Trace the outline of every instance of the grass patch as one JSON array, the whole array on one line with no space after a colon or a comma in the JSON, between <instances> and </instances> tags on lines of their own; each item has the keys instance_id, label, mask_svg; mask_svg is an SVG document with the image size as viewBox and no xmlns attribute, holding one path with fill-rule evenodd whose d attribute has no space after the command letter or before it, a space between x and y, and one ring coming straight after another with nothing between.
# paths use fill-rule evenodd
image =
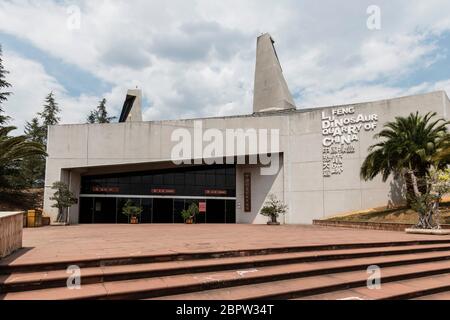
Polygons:
<instances>
[{"instance_id":1,"label":"grass patch","mask_svg":"<svg viewBox=\"0 0 450 320\"><path fill-rule=\"evenodd\" d=\"M336 221L359 222L397 223L412 224L418 224L418 214L413 210L405 208L396 208L392 209L382 208L378 208L367 211L355 212L348 214L339 216L331 217L325 221ZM441 224L450 224L450 201L441 204L440 213L439 219Z\"/></svg>"}]
</instances>

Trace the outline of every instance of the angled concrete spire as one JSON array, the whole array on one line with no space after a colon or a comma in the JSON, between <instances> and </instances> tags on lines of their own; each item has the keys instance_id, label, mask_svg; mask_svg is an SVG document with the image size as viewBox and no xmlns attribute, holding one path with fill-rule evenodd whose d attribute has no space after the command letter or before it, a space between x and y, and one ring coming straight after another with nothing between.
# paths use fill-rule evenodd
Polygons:
<instances>
[{"instance_id":1,"label":"angled concrete spire","mask_svg":"<svg viewBox=\"0 0 450 320\"><path fill-rule=\"evenodd\" d=\"M128 90L127 94L119 121L120 122L142 122L142 111L141 107L142 101L142 91L138 89Z\"/></svg>"},{"instance_id":2,"label":"angled concrete spire","mask_svg":"<svg viewBox=\"0 0 450 320\"><path fill-rule=\"evenodd\" d=\"M274 46L274 42L270 34L266 33L258 37L257 42L256 67L255 71L254 94L254 101L253 112L258 112L273 111L291 109L296 109L295 104L283 75L281 66Z\"/></svg>"}]
</instances>

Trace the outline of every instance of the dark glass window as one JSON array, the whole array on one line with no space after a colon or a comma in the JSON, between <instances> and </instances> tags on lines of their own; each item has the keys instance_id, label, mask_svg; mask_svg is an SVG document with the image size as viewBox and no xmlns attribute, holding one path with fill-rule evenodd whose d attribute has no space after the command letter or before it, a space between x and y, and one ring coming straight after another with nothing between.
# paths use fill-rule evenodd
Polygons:
<instances>
[{"instance_id":1,"label":"dark glass window","mask_svg":"<svg viewBox=\"0 0 450 320\"><path fill-rule=\"evenodd\" d=\"M186 173L185 178L186 178L185 183L188 186L194 186L195 184L195 174L193 173Z\"/></svg>"},{"instance_id":2,"label":"dark glass window","mask_svg":"<svg viewBox=\"0 0 450 320\"><path fill-rule=\"evenodd\" d=\"M173 186L175 183L174 174L170 173L163 175L164 185L168 187Z\"/></svg>"},{"instance_id":3,"label":"dark glass window","mask_svg":"<svg viewBox=\"0 0 450 320\"><path fill-rule=\"evenodd\" d=\"M159 174L158 174L153 177L153 181L154 185L163 185L164 178L163 175Z\"/></svg>"},{"instance_id":4,"label":"dark glass window","mask_svg":"<svg viewBox=\"0 0 450 320\"><path fill-rule=\"evenodd\" d=\"M200 172L196 173L196 181L195 185L198 186L205 186L206 184L205 174L203 173L198 173Z\"/></svg>"},{"instance_id":5,"label":"dark glass window","mask_svg":"<svg viewBox=\"0 0 450 320\"><path fill-rule=\"evenodd\" d=\"M152 211L153 199L142 199L142 207L143 211L140 218L140 222L145 224L152 223Z\"/></svg>"},{"instance_id":6,"label":"dark glass window","mask_svg":"<svg viewBox=\"0 0 450 320\"><path fill-rule=\"evenodd\" d=\"M183 173L176 173L174 176L175 181L175 185L180 186L184 186L185 182L185 174Z\"/></svg>"},{"instance_id":7,"label":"dark glass window","mask_svg":"<svg viewBox=\"0 0 450 320\"><path fill-rule=\"evenodd\" d=\"M180 199L175 199L174 202L174 223L184 223L183 216L182 218L181 213L185 208L185 201L184 199L178 200Z\"/></svg>"},{"instance_id":8,"label":"dark glass window","mask_svg":"<svg viewBox=\"0 0 450 320\"><path fill-rule=\"evenodd\" d=\"M207 174L206 177L206 186L214 186L216 185L216 181L215 177L217 177L213 174Z\"/></svg>"},{"instance_id":9,"label":"dark glass window","mask_svg":"<svg viewBox=\"0 0 450 320\"><path fill-rule=\"evenodd\" d=\"M134 176L132 176L131 179L131 184L141 184L142 182L142 177L138 175Z\"/></svg>"},{"instance_id":10,"label":"dark glass window","mask_svg":"<svg viewBox=\"0 0 450 320\"><path fill-rule=\"evenodd\" d=\"M235 201L227 200L226 203L226 221L224 221L228 224L235 224L236 222L236 205Z\"/></svg>"},{"instance_id":11,"label":"dark glass window","mask_svg":"<svg viewBox=\"0 0 450 320\"><path fill-rule=\"evenodd\" d=\"M81 193L85 194L109 194L132 195L156 195L154 194L181 196L214 196L226 194L227 197L235 197L235 167L225 166L203 166L178 168L169 170L163 170L140 172L113 174L102 176L86 176L82 177ZM213 191L211 195L206 194L207 189Z\"/></svg>"},{"instance_id":12,"label":"dark glass window","mask_svg":"<svg viewBox=\"0 0 450 320\"><path fill-rule=\"evenodd\" d=\"M152 176L153 175L147 175L149 174L145 175L142 178L142 183L145 184L151 185L153 181Z\"/></svg>"}]
</instances>

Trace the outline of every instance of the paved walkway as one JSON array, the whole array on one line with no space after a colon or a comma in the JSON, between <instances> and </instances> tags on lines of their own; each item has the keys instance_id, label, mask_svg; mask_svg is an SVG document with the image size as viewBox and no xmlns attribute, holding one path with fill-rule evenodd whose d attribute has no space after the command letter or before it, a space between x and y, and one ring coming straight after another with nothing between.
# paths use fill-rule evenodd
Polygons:
<instances>
[{"instance_id":1,"label":"paved walkway","mask_svg":"<svg viewBox=\"0 0 450 320\"><path fill-rule=\"evenodd\" d=\"M276 226L254 225L82 225L66 227L49 227L24 230L24 244L25 248L4 260L0 260L0 264L32 263L54 261L62 261L93 258L120 257L184 252L182 253L241 249L255 249L260 248L333 244L376 242L403 241L421 239L441 239L450 237L433 237L422 235L409 235L399 232L362 230L308 226Z\"/></svg>"}]
</instances>

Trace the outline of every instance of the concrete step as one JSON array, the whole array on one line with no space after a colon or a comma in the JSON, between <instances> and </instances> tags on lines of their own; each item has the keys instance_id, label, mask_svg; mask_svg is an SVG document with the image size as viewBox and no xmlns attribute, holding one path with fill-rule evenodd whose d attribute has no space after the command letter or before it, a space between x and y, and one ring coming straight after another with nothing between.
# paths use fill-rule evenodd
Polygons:
<instances>
[{"instance_id":1,"label":"concrete step","mask_svg":"<svg viewBox=\"0 0 450 320\"><path fill-rule=\"evenodd\" d=\"M268 255L273 254L291 253L326 252L338 250L368 249L373 248L385 249L410 246L443 245L450 244L450 239L442 239L438 240L422 240L391 242L369 243L338 244L334 245L314 245L270 248L209 252L191 252L167 254L159 254L139 256L115 256L92 259L75 259L68 260L62 259L58 261L48 261L39 263L33 262L23 262L21 259L16 261L14 256L0 261L0 275L5 274L48 271L59 270L64 270L69 266L76 265L83 269L97 267L122 265L145 264L163 262L192 260L211 259L235 257Z\"/></svg>"},{"instance_id":2,"label":"concrete step","mask_svg":"<svg viewBox=\"0 0 450 320\"><path fill-rule=\"evenodd\" d=\"M276 281L268 283L252 284L241 286L173 295L156 298L158 300L244 300L278 299L318 300L363 300L376 297L388 299L405 298L426 293L435 290L447 290L450 278L449 273L450 261L439 262L382 268L382 290L367 290L367 283L368 275L365 270L323 275L310 277Z\"/></svg>"},{"instance_id":3,"label":"concrete step","mask_svg":"<svg viewBox=\"0 0 450 320\"><path fill-rule=\"evenodd\" d=\"M113 281L129 280L183 274L192 274L206 272L253 268L301 263L328 261L385 256L398 256L425 253L440 252L450 255L450 245L445 244L432 245L398 246L399 247L334 250L311 252L287 253L212 259L188 260L130 265L106 266L81 269L82 284L90 284ZM6 275L0 275L0 293L24 291L65 286L68 276L65 270L17 273ZM314 271L320 272L320 268Z\"/></svg>"},{"instance_id":4,"label":"concrete step","mask_svg":"<svg viewBox=\"0 0 450 320\"><path fill-rule=\"evenodd\" d=\"M411 300L450 300L450 290L445 292L434 294L418 297Z\"/></svg>"},{"instance_id":5,"label":"concrete step","mask_svg":"<svg viewBox=\"0 0 450 320\"><path fill-rule=\"evenodd\" d=\"M399 281L391 283L386 283L382 284L380 289L370 289L366 287L360 287L344 290L334 292L330 294L326 294L314 295L298 299L296 300L403 300L417 298L415 299L438 300L450 300L450 273L445 273L424 277L418 277L411 279Z\"/></svg>"},{"instance_id":6,"label":"concrete step","mask_svg":"<svg viewBox=\"0 0 450 320\"><path fill-rule=\"evenodd\" d=\"M415 265L414 272L411 277L447 272L450 272L450 252L426 252L393 256L386 256L362 258L281 265L260 268L240 269L212 272L176 275L121 281L108 281L101 283L82 285L81 290L70 290L64 287L6 293L0 297L7 300L62 299L133 299L148 298L226 288L266 283L270 288L277 281L290 280L294 283L311 286L317 286L336 290L345 288L352 283L356 286L361 286L362 281L367 279L366 268L374 264L384 268L399 266ZM335 274L356 271L365 276L357 280L352 279L347 281L335 277ZM430 269L428 264L425 269L421 268L421 264L432 263L447 262L436 270ZM277 298L280 293L275 293L266 290L264 297ZM404 269L395 276L405 280ZM292 294L288 291L278 298L283 298L285 294Z\"/></svg>"}]
</instances>

